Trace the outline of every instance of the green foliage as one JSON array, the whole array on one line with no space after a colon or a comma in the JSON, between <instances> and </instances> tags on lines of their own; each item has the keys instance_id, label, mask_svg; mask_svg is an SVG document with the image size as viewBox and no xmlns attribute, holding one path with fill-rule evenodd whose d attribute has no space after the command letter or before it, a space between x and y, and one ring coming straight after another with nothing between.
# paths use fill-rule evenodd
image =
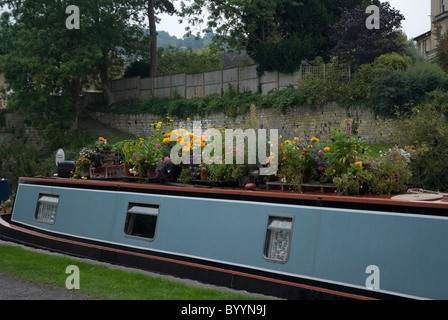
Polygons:
<instances>
[{"instance_id":1,"label":"green foliage","mask_svg":"<svg viewBox=\"0 0 448 320\"><path fill-rule=\"evenodd\" d=\"M418 62L409 66L405 70L395 69L389 69L383 72L372 80L371 87L370 105L377 113L389 116L393 116L397 112L409 112L412 107L416 106L424 100L426 93L437 89L446 87L447 81L447 75L437 65L427 61Z\"/></svg>"},{"instance_id":2,"label":"green foliage","mask_svg":"<svg viewBox=\"0 0 448 320\"><path fill-rule=\"evenodd\" d=\"M88 85L100 82L108 99L112 96L107 96L109 80L123 64L123 55L138 55L142 50L143 31L131 22L136 23L140 21L133 11L143 7L144 0L126 0L120 1L98 0L81 0L76 3L81 13L80 20L80 29L67 29L65 23L68 16L66 10L71 3L67 1L0 0L0 5L7 5L10 10L1 17L0 50L2 54L0 58L0 67L5 74L6 82L13 93L9 98L10 106L26 113L32 125L48 130L46 136L49 141L49 147L54 148L65 136L66 132L73 130L76 126L76 120L82 108L80 97L83 89Z\"/></svg>"},{"instance_id":3,"label":"green foliage","mask_svg":"<svg viewBox=\"0 0 448 320\"><path fill-rule=\"evenodd\" d=\"M190 49L182 49L173 47L163 48L159 48L158 53L158 76L185 73L197 73L217 70L221 70L223 67L223 60L221 56L222 52L211 45L210 47L196 50ZM125 77L131 77L136 76L145 77L149 77L149 61L145 60L139 60L134 62L125 70Z\"/></svg>"},{"instance_id":4,"label":"green foliage","mask_svg":"<svg viewBox=\"0 0 448 320\"><path fill-rule=\"evenodd\" d=\"M202 8L207 7L209 13L206 31L215 33L213 41L222 47L235 49L239 51L244 50L257 62L259 75L268 70L275 70L290 72L298 68L303 58L311 58L315 55L319 55L329 60L329 51L334 44L330 39L331 30L328 26L333 24L339 20L342 14L342 8L351 8L366 2L362 0L321 1L307 0L296 1L286 0L279 0L275 1L259 0L251 1L239 0L227 1L195 0L188 3L182 1L181 16L188 19L190 31L197 25L203 24Z\"/></svg>"},{"instance_id":5,"label":"green foliage","mask_svg":"<svg viewBox=\"0 0 448 320\"><path fill-rule=\"evenodd\" d=\"M16 192L18 184L18 178L20 177L46 175L51 172L51 165L45 156L43 158L41 153L34 148L26 144L26 142L21 140L15 140L5 145L1 145L0 170L0 177L8 179L11 192Z\"/></svg>"},{"instance_id":6,"label":"green foliage","mask_svg":"<svg viewBox=\"0 0 448 320\"><path fill-rule=\"evenodd\" d=\"M438 37L438 44L436 48L436 57L435 59L441 67L445 72L448 72L448 34L445 32L442 36ZM436 27L436 34L440 34L440 29Z\"/></svg>"},{"instance_id":7,"label":"green foliage","mask_svg":"<svg viewBox=\"0 0 448 320\"><path fill-rule=\"evenodd\" d=\"M427 99L417 108L414 108L409 116L402 116L397 124L397 129L391 139L402 145L414 146L417 152L413 157L410 164L413 174L411 181L414 186L430 190L448 191L448 163L446 160L448 157L448 133L447 110L447 100L448 94L446 91L438 90L427 95Z\"/></svg>"},{"instance_id":8,"label":"green foliage","mask_svg":"<svg viewBox=\"0 0 448 320\"><path fill-rule=\"evenodd\" d=\"M366 63L372 63L376 57L386 53L405 51L404 37L399 31L404 16L397 10L391 7L388 1L378 4L380 12L380 29L367 29L365 24L368 17L366 14L366 4L361 4L350 10L350 8L345 8L340 20L331 26L332 32L331 39L336 43L332 50L332 57L338 57L339 61L351 64L353 68Z\"/></svg>"},{"instance_id":9,"label":"green foliage","mask_svg":"<svg viewBox=\"0 0 448 320\"><path fill-rule=\"evenodd\" d=\"M255 52L252 57L257 63L257 71L260 76L266 71L272 71L276 70L283 73L290 73L295 71L299 66L302 60L314 57L316 52L313 46L314 39L309 36L305 36L304 38L299 38L297 34L285 39L284 39L278 43L260 43L254 50Z\"/></svg>"},{"instance_id":10,"label":"green foliage","mask_svg":"<svg viewBox=\"0 0 448 320\"><path fill-rule=\"evenodd\" d=\"M337 177L333 180L338 188L338 193L345 195L373 194L378 195L400 194L407 190L411 175L411 171L409 165L411 154L407 150L395 148L379 154L378 158L365 158L362 162L358 162L350 165L346 172Z\"/></svg>"}]
</instances>

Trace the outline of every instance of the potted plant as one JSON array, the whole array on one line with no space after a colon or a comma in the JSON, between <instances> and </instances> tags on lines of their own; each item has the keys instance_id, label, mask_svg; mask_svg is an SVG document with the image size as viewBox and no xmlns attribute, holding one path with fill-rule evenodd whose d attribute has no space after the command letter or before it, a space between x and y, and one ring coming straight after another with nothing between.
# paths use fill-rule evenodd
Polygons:
<instances>
[{"instance_id":1,"label":"potted plant","mask_svg":"<svg viewBox=\"0 0 448 320\"><path fill-rule=\"evenodd\" d=\"M280 146L279 159L280 163L278 175L282 182L287 183L291 185L292 189L296 190L300 190L301 185L304 179L305 171L312 169L311 161L309 160L310 156L308 153L309 149L302 149L298 144L298 138L296 138L291 141L286 139Z\"/></svg>"},{"instance_id":2,"label":"potted plant","mask_svg":"<svg viewBox=\"0 0 448 320\"><path fill-rule=\"evenodd\" d=\"M8 214L12 212L12 209L14 205L15 196L14 192L7 201L0 203L0 212L6 214Z\"/></svg>"},{"instance_id":3,"label":"potted plant","mask_svg":"<svg viewBox=\"0 0 448 320\"><path fill-rule=\"evenodd\" d=\"M73 178L78 179L82 179L82 178L86 179L90 174L90 170L92 163L92 162L91 158L94 153L94 151L86 147L85 147L80 150L78 159L74 160L75 166L75 171L73 175Z\"/></svg>"}]
</instances>

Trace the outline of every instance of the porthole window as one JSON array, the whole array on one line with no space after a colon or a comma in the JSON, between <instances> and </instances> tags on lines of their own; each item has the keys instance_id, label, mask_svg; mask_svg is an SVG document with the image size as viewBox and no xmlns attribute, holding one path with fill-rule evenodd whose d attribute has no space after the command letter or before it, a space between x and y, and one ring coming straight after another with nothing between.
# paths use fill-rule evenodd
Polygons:
<instances>
[{"instance_id":1,"label":"porthole window","mask_svg":"<svg viewBox=\"0 0 448 320\"><path fill-rule=\"evenodd\" d=\"M35 214L35 219L40 222L50 224L54 224L56 218L58 207L59 199L59 195L43 194L39 194Z\"/></svg>"},{"instance_id":2,"label":"porthole window","mask_svg":"<svg viewBox=\"0 0 448 320\"><path fill-rule=\"evenodd\" d=\"M264 258L269 261L281 263L285 263L289 260L289 255L291 238L293 223L292 217L276 216L269 216L265 240L264 253Z\"/></svg>"},{"instance_id":3,"label":"porthole window","mask_svg":"<svg viewBox=\"0 0 448 320\"><path fill-rule=\"evenodd\" d=\"M128 236L140 238L148 240L153 240L155 236L157 222L159 211L159 207L158 205L142 203L129 203L127 213L124 232Z\"/></svg>"}]
</instances>

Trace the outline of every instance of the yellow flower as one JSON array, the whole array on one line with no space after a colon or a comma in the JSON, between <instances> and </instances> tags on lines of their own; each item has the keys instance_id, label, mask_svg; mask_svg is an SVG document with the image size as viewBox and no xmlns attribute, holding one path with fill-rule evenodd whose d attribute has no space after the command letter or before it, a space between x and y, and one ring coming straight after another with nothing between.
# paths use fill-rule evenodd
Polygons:
<instances>
[{"instance_id":1,"label":"yellow flower","mask_svg":"<svg viewBox=\"0 0 448 320\"><path fill-rule=\"evenodd\" d=\"M354 165L357 166L362 167L362 162L358 161L360 162L355 162Z\"/></svg>"},{"instance_id":2,"label":"yellow flower","mask_svg":"<svg viewBox=\"0 0 448 320\"><path fill-rule=\"evenodd\" d=\"M187 145L186 145L181 149L185 152L189 152L190 151L190 147Z\"/></svg>"},{"instance_id":3,"label":"yellow flower","mask_svg":"<svg viewBox=\"0 0 448 320\"><path fill-rule=\"evenodd\" d=\"M319 139L315 137L314 136L311 140L311 142L319 142Z\"/></svg>"},{"instance_id":4,"label":"yellow flower","mask_svg":"<svg viewBox=\"0 0 448 320\"><path fill-rule=\"evenodd\" d=\"M285 140L285 144L290 144L290 140Z\"/></svg>"},{"instance_id":5,"label":"yellow flower","mask_svg":"<svg viewBox=\"0 0 448 320\"><path fill-rule=\"evenodd\" d=\"M325 147L324 150L325 152L329 152L330 150L330 148L329 147Z\"/></svg>"},{"instance_id":6,"label":"yellow flower","mask_svg":"<svg viewBox=\"0 0 448 320\"><path fill-rule=\"evenodd\" d=\"M164 138L163 141L164 144L169 144L170 143L170 139L168 138Z\"/></svg>"}]
</instances>

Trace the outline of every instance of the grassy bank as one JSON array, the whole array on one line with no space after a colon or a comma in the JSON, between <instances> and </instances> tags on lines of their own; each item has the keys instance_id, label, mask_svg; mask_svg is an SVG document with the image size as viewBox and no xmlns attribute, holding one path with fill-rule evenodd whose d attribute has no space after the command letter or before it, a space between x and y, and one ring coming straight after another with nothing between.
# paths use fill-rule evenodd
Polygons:
<instances>
[{"instance_id":1,"label":"grassy bank","mask_svg":"<svg viewBox=\"0 0 448 320\"><path fill-rule=\"evenodd\" d=\"M142 273L114 269L104 265L94 264L63 256L47 254L26 249L16 246L0 245L0 272L26 279L39 284L45 284L65 289L65 283L70 274L66 273L66 268L71 265L78 266L80 273L80 287L79 292L90 295L93 299L112 300L248 300L256 299L251 296L221 290L190 286L183 283L166 279L162 277L152 276Z\"/></svg>"}]
</instances>

